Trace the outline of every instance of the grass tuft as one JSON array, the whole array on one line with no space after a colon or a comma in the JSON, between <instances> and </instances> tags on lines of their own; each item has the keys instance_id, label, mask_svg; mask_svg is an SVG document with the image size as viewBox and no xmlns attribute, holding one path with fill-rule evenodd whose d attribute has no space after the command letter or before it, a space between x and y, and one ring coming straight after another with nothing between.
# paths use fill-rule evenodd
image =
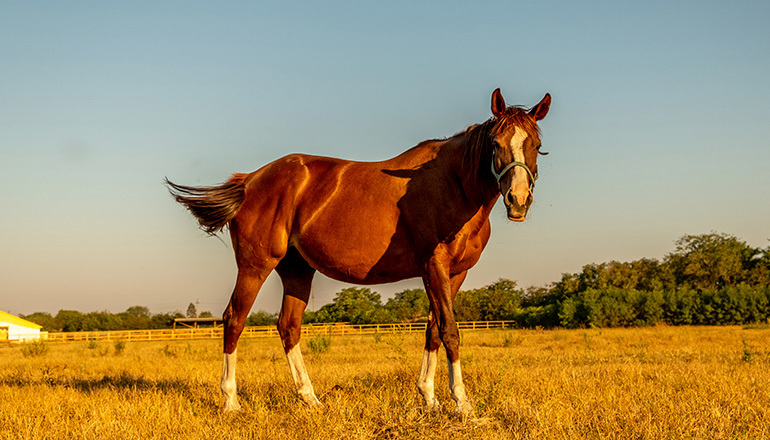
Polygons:
<instances>
[{"instance_id":1,"label":"grass tuft","mask_svg":"<svg viewBox=\"0 0 770 440\"><path fill-rule=\"evenodd\" d=\"M324 353L328 351L331 345L332 340L331 336L318 334L313 336L307 341L307 345L311 353L316 354Z\"/></svg>"},{"instance_id":2,"label":"grass tuft","mask_svg":"<svg viewBox=\"0 0 770 440\"><path fill-rule=\"evenodd\" d=\"M121 355L125 349L126 345L125 341L121 340L115 340L114 345L115 355Z\"/></svg>"},{"instance_id":3,"label":"grass tuft","mask_svg":"<svg viewBox=\"0 0 770 440\"><path fill-rule=\"evenodd\" d=\"M20 348L21 352L24 357L37 357L45 355L48 351L48 347L44 341L40 340L33 340L35 341L22 343Z\"/></svg>"}]
</instances>

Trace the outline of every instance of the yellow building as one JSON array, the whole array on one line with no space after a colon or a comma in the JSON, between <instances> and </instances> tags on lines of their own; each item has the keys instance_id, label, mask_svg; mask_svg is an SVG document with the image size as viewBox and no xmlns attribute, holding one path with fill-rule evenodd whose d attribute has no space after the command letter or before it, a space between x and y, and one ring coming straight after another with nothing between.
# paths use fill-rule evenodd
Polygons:
<instances>
[{"instance_id":1,"label":"yellow building","mask_svg":"<svg viewBox=\"0 0 770 440\"><path fill-rule=\"evenodd\" d=\"M6 340L9 341L16 341L35 340L40 339L42 326L15 316L0 310L0 341Z\"/></svg>"}]
</instances>

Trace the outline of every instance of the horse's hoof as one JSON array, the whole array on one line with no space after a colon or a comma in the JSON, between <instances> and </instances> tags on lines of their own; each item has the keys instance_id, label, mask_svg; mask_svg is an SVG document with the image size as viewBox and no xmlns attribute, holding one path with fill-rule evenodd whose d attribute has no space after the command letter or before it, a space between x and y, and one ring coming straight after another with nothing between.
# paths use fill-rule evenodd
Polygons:
<instances>
[{"instance_id":1,"label":"horse's hoof","mask_svg":"<svg viewBox=\"0 0 770 440\"><path fill-rule=\"evenodd\" d=\"M462 419L465 419L473 415L474 410L472 405L468 400L459 402L453 411L453 415L458 417Z\"/></svg>"},{"instance_id":2,"label":"horse's hoof","mask_svg":"<svg viewBox=\"0 0 770 440\"><path fill-rule=\"evenodd\" d=\"M308 407L319 410L324 408L324 405L319 401L315 395L307 397L303 397L302 400Z\"/></svg>"},{"instance_id":3,"label":"horse's hoof","mask_svg":"<svg viewBox=\"0 0 770 440\"><path fill-rule=\"evenodd\" d=\"M426 404L423 409L425 413L440 413L441 411L441 405L438 401L434 399L432 403L426 403Z\"/></svg>"},{"instance_id":4,"label":"horse's hoof","mask_svg":"<svg viewBox=\"0 0 770 440\"><path fill-rule=\"evenodd\" d=\"M226 403L223 409L223 412L228 413L234 413L238 412L242 410L242 408L238 402L231 403L229 402L227 403Z\"/></svg>"}]
</instances>

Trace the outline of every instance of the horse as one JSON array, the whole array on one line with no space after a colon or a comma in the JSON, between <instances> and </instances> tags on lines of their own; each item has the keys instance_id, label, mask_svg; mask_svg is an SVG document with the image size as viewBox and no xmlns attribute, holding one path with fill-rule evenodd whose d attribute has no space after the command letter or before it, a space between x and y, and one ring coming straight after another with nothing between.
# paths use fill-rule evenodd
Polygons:
<instances>
[{"instance_id":1,"label":"horse","mask_svg":"<svg viewBox=\"0 0 770 440\"><path fill-rule=\"evenodd\" d=\"M459 334L453 311L454 299L469 270L476 264L490 237L490 212L501 195L510 221L523 222L533 199L534 185L538 175L537 160L541 145L538 123L549 112L551 97L548 93L535 107L507 106L499 88L491 94L491 118L444 139L426 140L393 158L377 162L360 162L302 154L289 154L251 173L237 173L220 186L191 187L164 181L174 198L196 217L202 229L212 236L228 226L237 267L237 278L231 298L223 314L224 335L221 389L225 399L224 411L240 410L236 389L237 344L253 302L268 275L275 269L283 285L283 297L277 327L299 398L312 407L323 407L314 391L300 351L301 320L309 298L312 280L316 271L339 281L356 284L380 284L421 277L431 305L417 387L428 412L442 409L433 389L438 349L442 343L446 351L450 397L456 402L453 412L463 417L474 412L463 383L459 353Z\"/></svg>"}]
</instances>

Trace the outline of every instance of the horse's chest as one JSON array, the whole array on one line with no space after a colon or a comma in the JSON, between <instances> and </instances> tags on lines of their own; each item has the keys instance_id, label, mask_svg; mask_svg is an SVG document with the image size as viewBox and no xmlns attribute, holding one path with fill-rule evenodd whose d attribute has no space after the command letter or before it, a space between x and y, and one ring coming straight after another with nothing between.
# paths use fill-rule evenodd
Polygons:
<instances>
[{"instance_id":1,"label":"horse's chest","mask_svg":"<svg viewBox=\"0 0 770 440\"><path fill-rule=\"evenodd\" d=\"M477 263L488 240L489 234L483 230L473 234L465 234L458 236L451 242L447 244L446 249L450 262L450 271L453 273L458 273L469 270Z\"/></svg>"}]
</instances>

